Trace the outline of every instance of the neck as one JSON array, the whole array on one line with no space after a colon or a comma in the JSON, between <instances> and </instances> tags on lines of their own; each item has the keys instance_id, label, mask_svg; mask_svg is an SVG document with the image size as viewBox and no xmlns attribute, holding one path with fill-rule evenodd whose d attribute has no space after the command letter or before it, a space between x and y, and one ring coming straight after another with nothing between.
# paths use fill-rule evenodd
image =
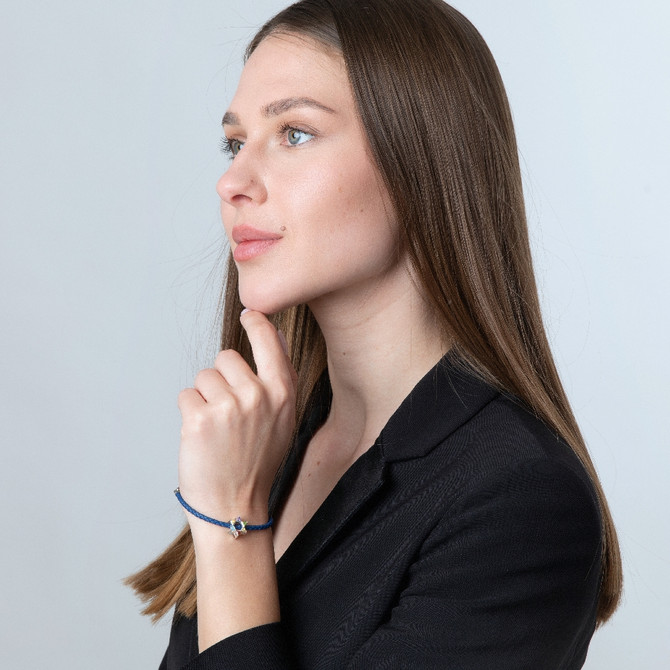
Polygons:
<instances>
[{"instance_id":1,"label":"neck","mask_svg":"<svg viewBox=\"0 0 670 670\"><path fill-rule=\"evenodd\" d=\"M403 269L398 276L355 296L325 299L309 305L325 337L328 354L328 369L333 396L330 414L321 431L322 439L330 441L353 461L372 445L387 421L416 384L437 362L448 349L444 332L440 331L407 271Z\"/></svg>"}]
</instances>

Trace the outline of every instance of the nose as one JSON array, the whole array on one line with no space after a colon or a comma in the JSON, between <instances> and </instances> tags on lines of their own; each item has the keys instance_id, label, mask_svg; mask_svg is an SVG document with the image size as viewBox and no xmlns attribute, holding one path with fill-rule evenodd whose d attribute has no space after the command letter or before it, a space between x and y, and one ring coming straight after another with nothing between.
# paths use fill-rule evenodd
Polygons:
<instances>
[{"instance_id":1,"label":"nose","mask_svg":"<svg viewBox=\"0 0 670 670\"><path fill-rule=\"evenodd\" d=\"M238 207L251 202L258 204L262 203L266 198L267 194L263 179L259 169L260 165L259 157L254 155L251 147L244 146L233 160L229 168L220 178L217 184L217 192L222 201L233 206Z\"/></svg>"}]
</instances>

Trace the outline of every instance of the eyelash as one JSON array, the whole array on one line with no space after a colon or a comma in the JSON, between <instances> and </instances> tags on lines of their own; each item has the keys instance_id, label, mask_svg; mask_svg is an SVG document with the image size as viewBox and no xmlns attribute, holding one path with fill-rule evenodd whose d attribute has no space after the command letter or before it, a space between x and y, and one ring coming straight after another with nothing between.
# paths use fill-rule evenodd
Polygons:
<instances>
[{"instance_id":1,"label":"eyelash","mask_svg":"<svg viewBox=\"0 0 670 670\"><path fill-rule=\"evenodd\" d=\"M242 145L245 144L236 139L223 136L220 141L220 151L232 159L239 153L241 146L235 151L234 146L238 144ZM278 130L277 134L280 138L290 131L295 131L313 136L316 134L310 131L288 124L283 124ZM289 145L292 146L300 146L298 145Z\"/></svg>"},{"instance_id":2,"label":"eyelash","mask_svg":"<svg viewBox=\"0 0 670 670\"><path fill-rule=\"evenodd\" d=\"M230 139L225 136L220 139L220 149L222 153L226 155L230 158L234 158L235 154L233 148L233 143L238 140Z\"/></svg>"}]
</instances>

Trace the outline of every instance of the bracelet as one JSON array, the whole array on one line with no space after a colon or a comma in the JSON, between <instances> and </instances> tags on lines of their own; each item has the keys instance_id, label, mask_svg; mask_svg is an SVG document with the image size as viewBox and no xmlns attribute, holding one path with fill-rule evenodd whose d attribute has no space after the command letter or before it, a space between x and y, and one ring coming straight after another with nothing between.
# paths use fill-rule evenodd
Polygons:
<instances>
[{"instance_id":1,"label":"bracelet","mask_svg":"<svg viewBox=\"0 0 670 670\"><path fill-rule=\"evenodd\" d=\"M229 529L229 533L236 539L241 535L245 534L249 531L264 530L270 528L274 522L271 517L267 523L259 525L252 525L238 517L227 522L217 520L207 516L199 512L193 508L185 501L180 492L179 487L174 492L179 502L186 510L194 516L204 521L220 526L224 527Z\"/></svg>"}]
</instances>

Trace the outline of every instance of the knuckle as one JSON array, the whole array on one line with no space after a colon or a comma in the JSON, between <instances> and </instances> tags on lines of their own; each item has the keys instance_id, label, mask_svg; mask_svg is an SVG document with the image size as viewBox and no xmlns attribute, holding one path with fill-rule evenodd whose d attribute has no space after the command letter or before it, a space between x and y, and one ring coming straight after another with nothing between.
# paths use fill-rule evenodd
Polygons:
<instances>
[{"instance_id":1,"label":"knuckle","mask_svg":"<svg viewBox=\"0 0 670 670\"><path fill-rule=\"evenodd\" d=\"M261 408L264 402L264 393L262 388L257 384L250 384L245 391L244 398L244 403L247 408L251 410L257 410Z\"/></svg>"},{"instance_id":2,"label":"knuckle","mask_svg":"<svg viewBox=\"0 0 670 670\"><path fill-rule=\"evenodd\" d=\"M196 433L200 433L207 432L211 427L211 418L207 412L199 411L193 414L190 419L190 428L192 432Z\"/></svg>"},{"instance_id":3,"label":"knuckle","mask_svg":"<svg viewBox=\"0 0 670 670\"><path fill-rule=\"evenodd\" d=\"M211 380L215 371L211 369L203 369L197 373L194 383L196 387L200 386L207 382Z\"/></svg>"},{"instance_id":4,"label":"knuckle","mask_svg":"<svg viewBox=\"0 0 670 670\"><path fill-rule=\"evenodd\" d=\"M182 433L188 435L206 435L212 432L215 422L210 412L203 408L192 412L189 416L184 418L182 429Z\"/></svg>"},{"instance_id":5,"label":"knuckle","mask_svg":"<svg viewBox=\"0 0 670 670\"><path fill-rule=\"evenodd\" d=\"M290 389L286 386L282 384L278 386L275 392L274 396L276 404L282 409L284 409L292 406L294 401L293 394Z\"/></svg>"},{"instance_id":6,"label":"knuckle","mask_svg":"<svg viewBox=\"0 0 670 670\"><path fill-rule=\"evenodd\" d=\"M231 394L226 394L217 399L216 407L217 415L223 420L230 416L234 416L239 410L237 398Z\"/></svg>"},{"instance_id":7,"label":"knuckle","mask_svg":"<svg viewBox=\"0 0 670 670\"><path fill-rule=\"evenodd\" d=\"M178 393L177 402L178 407L181 412L187 411L191 411L191 409L198 400L202 400L202 398L198 392L193 388L184 388Z\"/></svg>"},{"instance_id":8,"label":"knuckle","mask_svg":"<svg viewBox=\"0 0 670 670\"><path fill-rule=\"evenodd\" d=\"M232 360L240 356L238 352L234 350L230 349L220 351L215 358L215 366L218 370L224 367Z\"/></svg>"}]
</instances>

